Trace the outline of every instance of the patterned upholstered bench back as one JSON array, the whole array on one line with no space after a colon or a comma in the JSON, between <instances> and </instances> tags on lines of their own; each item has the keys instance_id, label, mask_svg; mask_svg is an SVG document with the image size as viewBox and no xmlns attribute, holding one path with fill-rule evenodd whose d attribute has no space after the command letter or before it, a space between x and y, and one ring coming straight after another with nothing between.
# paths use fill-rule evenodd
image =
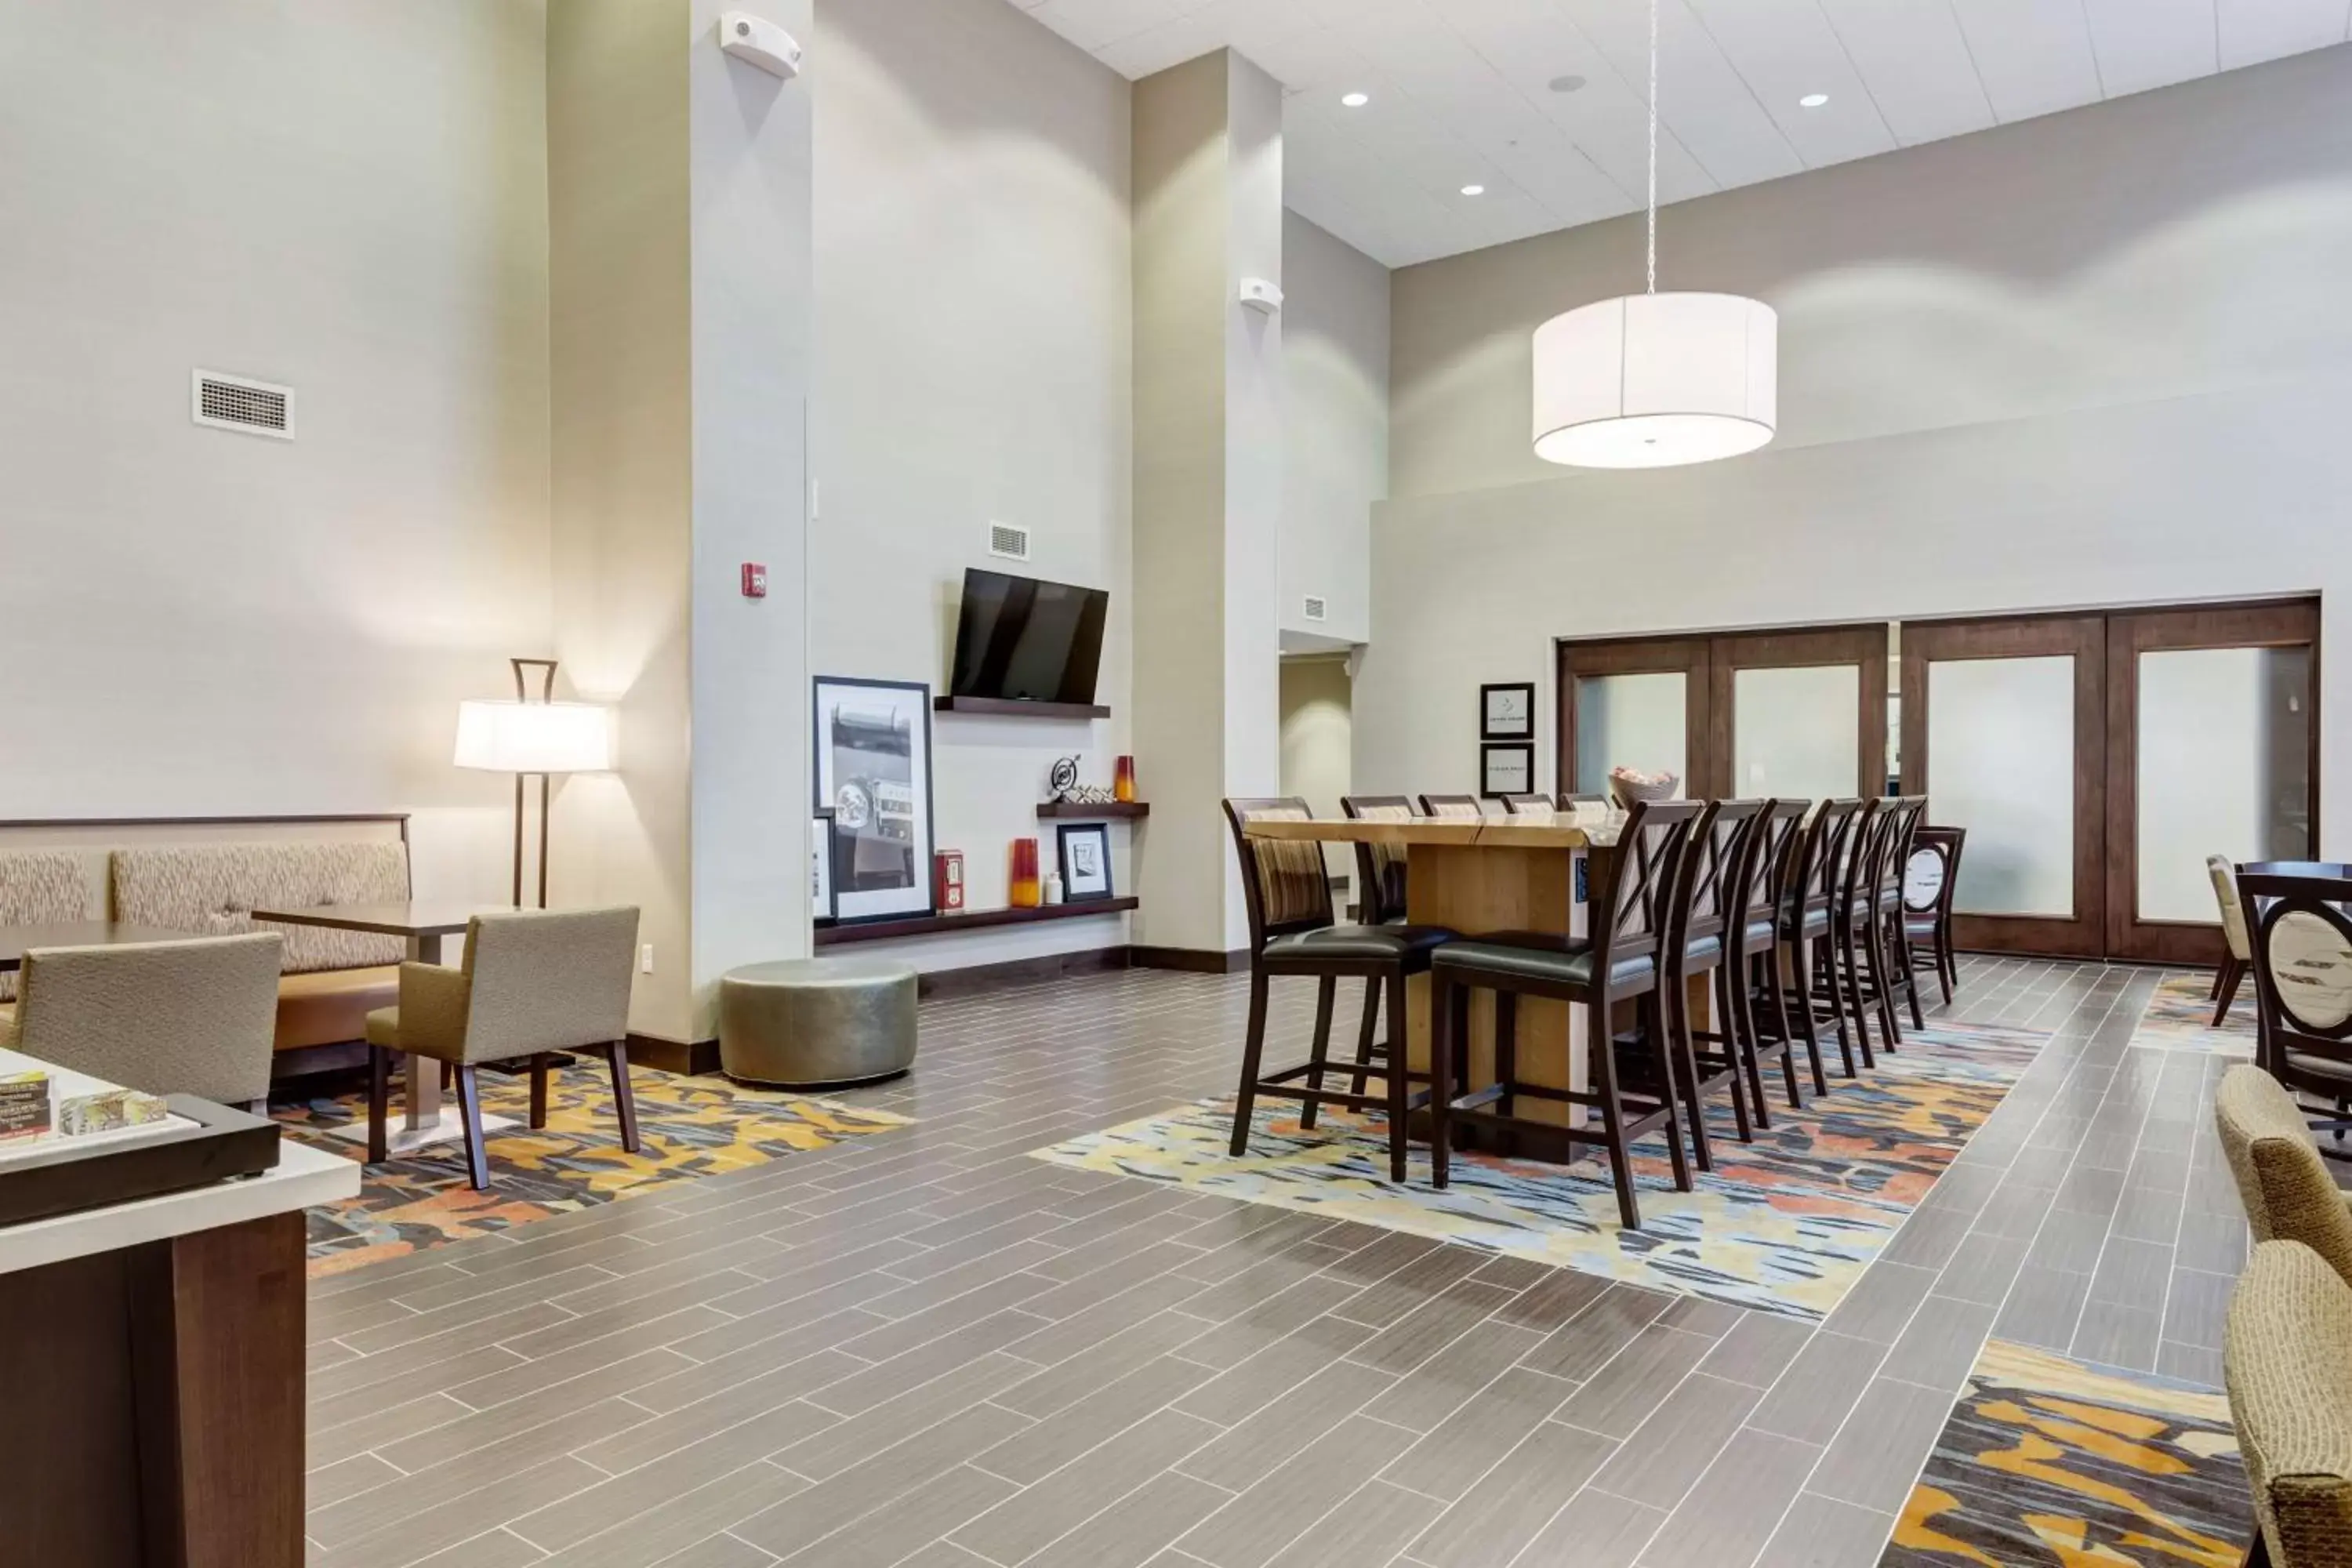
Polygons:
<instances>
[{"instance_id":1,"label":"patterned upholstered bench back","mask_svg":"<svg viewBox=\"0 0 2352 1568\"><path fill-rule=\"evenodd\" d=\"M70 853L47 851L0 851L0 924L10 925L91 919L89 897L80 863ZM13 1000L16 994L16 973L0 973L0 1001Z\"/></svg>"},{"instance_id":2,"label":"patterned upholstered bench back","mask_svg":"<svg viewBox=\"0 0 2352 1568\"><path fill-rule=\"evenodd\" d=\"M398 963L405 952L399 939L306 927L256 925L250 912L256 909L399 902L411 897L405 847L395 843L331 841L175 846L115 849L110 858L111 900L116 919L209 934L228 934L263 929L279 931L285 937L283 970L289 973Z\"/></svg>"}]
</instances>

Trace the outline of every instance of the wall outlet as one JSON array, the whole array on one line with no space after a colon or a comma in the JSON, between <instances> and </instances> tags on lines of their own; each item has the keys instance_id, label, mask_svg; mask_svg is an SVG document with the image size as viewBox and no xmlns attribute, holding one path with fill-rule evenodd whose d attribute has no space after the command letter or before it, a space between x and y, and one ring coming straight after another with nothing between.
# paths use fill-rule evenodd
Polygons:
<instances>
[{"instance_id":1,"label":"wall outlet","mask_svg":"<svg viewBox=\"0 0 2352 1568\"><path fill-rule=\"evenodd\" d=\"M655 950L653 944L646 943L641 946L639 959L640 972L646 974L655 973Z\"/></svg>"}]
</instances>

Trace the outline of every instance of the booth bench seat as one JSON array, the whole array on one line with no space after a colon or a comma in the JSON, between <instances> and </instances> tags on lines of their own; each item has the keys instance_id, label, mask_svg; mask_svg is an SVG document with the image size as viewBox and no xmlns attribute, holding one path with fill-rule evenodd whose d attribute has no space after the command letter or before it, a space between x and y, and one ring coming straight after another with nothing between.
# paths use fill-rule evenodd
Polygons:
<instances>
[{"instance_id":1,"label":"booth bench seat","mask_svg":"<svg viewBox=\"0 0 2352 1568\"><path fill-rule=\"evenodd\" d=\"M352 969L317 971L285 974L279 979L275 1047L279 1052L363 1039L367 1013L397 1005L399 987L397 963Z\"/></svg>"}]
</instances>

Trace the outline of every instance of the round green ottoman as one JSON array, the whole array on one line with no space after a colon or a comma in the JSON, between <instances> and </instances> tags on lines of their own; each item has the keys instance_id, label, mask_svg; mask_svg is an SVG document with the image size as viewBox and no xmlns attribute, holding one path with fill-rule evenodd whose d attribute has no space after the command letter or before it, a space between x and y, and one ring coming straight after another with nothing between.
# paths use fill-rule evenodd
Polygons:
<instances>
[{"instance_id":1,"label":"round green ottoman","mask_svg":"<svg viewBox=\"0 0 2352 1568\"><path fill-rule=\"evenodd\" d=\"M756 1084L797 1088L853 1085L893 1077L909 1069L917 1051L918 974L913 967L895 961L849 957L782 961L746 966L726 973L720 980L719 1036L722 1068L729 1077Z\"/></svg>"}]
</instances>

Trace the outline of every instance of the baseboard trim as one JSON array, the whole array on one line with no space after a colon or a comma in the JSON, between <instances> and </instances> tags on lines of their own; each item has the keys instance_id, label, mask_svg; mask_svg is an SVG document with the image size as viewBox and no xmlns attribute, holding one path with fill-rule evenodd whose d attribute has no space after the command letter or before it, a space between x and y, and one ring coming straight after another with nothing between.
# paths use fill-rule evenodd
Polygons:
<instances>
[{"instance_id":1,"label":"baseboard trim","mask_svg":"<svg viewBox=\"0 0 2352 1568\"><path fill-rule=\"evenodd\" d=\"M1131 967L1183 972L1222 974L1244 972L1250 967L1250 952L1245 949L1224 952L1208 950L1137 945L1129 950Z\"/></svg>"},{"instance_id":2,"label":"baseboard trim","mask_svg":"<svg viewBox=\"0 0 2352 1568\"><path fill-rule=\"evenodd\" d=\"M922 973L919 977L920 994L926 998L961 995L1018 985L1044 983L1076 975L1123 970L1130 967L1130 948L1118 946Z\"/></svg>"},{"instance_id":3,"label":"baseboard trim","mask_svg":"<svg viewBox=\"0 0 2352 1568\"><path fill-rule=\"evenodd\" d=\"M717 1038L688 1042L684 1042L632 1032L626 1037L626 1047L632 1064L688 1076L708 1075L719 1071L719 1049Z\"/></svg>"}]
</instances>

